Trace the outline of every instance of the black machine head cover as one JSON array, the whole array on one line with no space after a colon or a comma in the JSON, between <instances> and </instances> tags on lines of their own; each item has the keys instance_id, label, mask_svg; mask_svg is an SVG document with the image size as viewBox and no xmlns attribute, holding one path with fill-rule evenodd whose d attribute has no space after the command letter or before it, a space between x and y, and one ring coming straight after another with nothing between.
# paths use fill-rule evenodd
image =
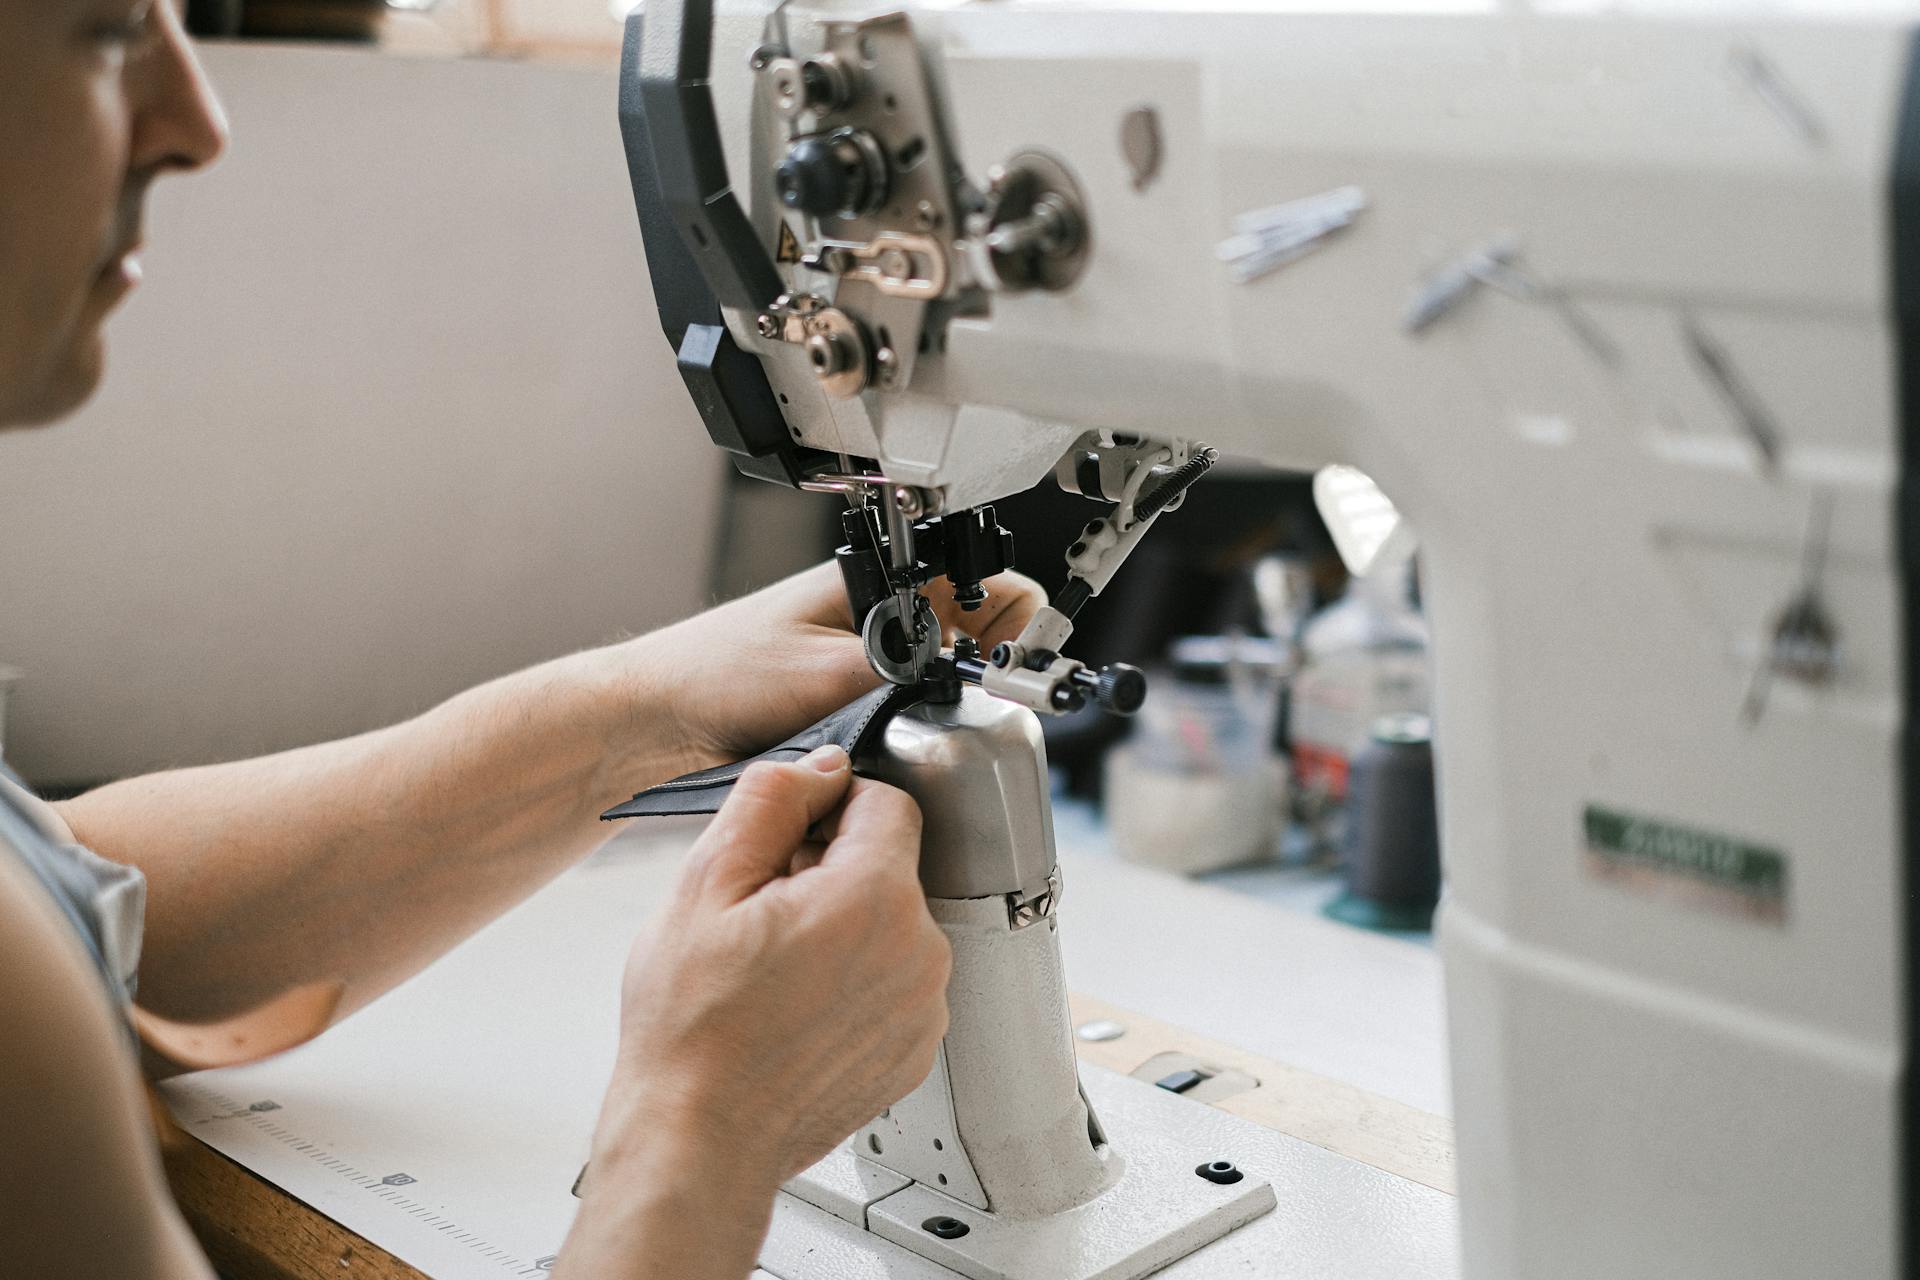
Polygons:
<instances>
[{"instance_id":1,"label":"black machine head cover","mask_svg":"<svg viewBox=\"0 0 1920 1280\"><path fill-rule=\"evenodd\" d=\"M649 789L601 815L603 821L632 817L710 814L718 812L738 778L751 764L763 760L785 763L797 761L819 747L836 744L846 750L857 771L866 760L890 718L924 700L923 687L889 685L861 697L784 742L753 758L689 774Z\"/></svg>"}]
</instances>

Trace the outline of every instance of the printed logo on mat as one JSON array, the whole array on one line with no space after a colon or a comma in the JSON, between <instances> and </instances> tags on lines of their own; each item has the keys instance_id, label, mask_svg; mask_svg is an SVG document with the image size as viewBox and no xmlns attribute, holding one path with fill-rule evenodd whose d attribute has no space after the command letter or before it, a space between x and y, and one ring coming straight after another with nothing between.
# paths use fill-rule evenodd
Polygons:
<instances>
[{"instance_id":1,"label":"printed logo on mat","mask_svg":"<svg viewBox=\"0 0 1920 1280\"><path fill-rule=\"evenodd\" d=\"M1583 810L1584 865L1588 874L1644 896L1773 924L1785 923L1790 861L1782 851L1723 833L1693 828L1590 804Z\"/></svg>"}]
</instances>

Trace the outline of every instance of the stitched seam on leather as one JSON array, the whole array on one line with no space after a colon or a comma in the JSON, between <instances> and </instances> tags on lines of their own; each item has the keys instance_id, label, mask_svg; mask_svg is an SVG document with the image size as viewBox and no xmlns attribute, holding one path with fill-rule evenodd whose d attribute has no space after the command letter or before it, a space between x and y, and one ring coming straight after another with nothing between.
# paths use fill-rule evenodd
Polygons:
<instances>
[{"instance_id":1,"label":"stitched seam on leather","mask_svg":"<svg viewBox=\"0 0 1920 1280\"><path fill-rule=\"evenodd\" d=\"M648 788L637 795L644 795L667 792L698 789L728 784L737 780L751 761L747 761L734 766L725 766L723 771L712 774L679 778Z\"/></svg>"},{"instance_id":2,"label":"stitched seam on leather","mask_svg":"<svg viewBox=\"0 0 1920 1280\"><path fill-rule=\"evenodd\" d=\"M861 721L854 736L850 754L863 752L869 744L867 740L874 721L884 711L888 712L888 718L901 713L921 701L923 696L918 689L902 686L897 686L875 704ZM894 705L898 698L899 705Z\"/></svg>"},{"instance_id":3,"label":"stitched seam on leather","mask_svg":"<svg viewBox=\"0 0 1920 1280\"><path fill-rule=\"evenodd\" d=\"M700 789L732 784L753 764L773 758L783 752L795 753L797 758L805 755L807 749L796 746L779 746L751 759L720 767L720 771L674 779L647 789L635 797L658 793Z\"/></svg>"}]
</instances>

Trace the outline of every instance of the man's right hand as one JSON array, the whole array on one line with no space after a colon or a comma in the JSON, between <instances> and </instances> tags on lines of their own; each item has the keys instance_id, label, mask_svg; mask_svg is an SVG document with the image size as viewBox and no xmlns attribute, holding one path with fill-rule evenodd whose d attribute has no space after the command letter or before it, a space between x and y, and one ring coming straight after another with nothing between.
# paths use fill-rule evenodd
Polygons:
<instances>
[{"instance_id":1,"label":"man's right hand","mask_svg":"<svg viewBox=\"0 0 1920 1280\"><path fill-rule=\"evenodd\" d=\"M635 945L623 988L621 1045L596 1137L581 1213L558 1270L565 1276L740 1277L750 1271L765 1230L774 1190L925 1079L946 1026L945 988L951 961L947 941L928 913L918 879L920 817L911 799L896 789L852 776L844 751L831 746L796 764L750 767L695 848L673 900L655 933Z\"/></svg>"}]
</instances>

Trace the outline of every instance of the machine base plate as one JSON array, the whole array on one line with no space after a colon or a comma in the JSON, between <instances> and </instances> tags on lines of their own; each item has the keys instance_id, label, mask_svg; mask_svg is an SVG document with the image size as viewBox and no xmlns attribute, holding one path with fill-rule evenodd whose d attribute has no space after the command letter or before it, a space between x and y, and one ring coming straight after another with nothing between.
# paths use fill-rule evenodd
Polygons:
<instances>
[{"instance_id":1,"label":"machine base plate","mask_svg":"<svg viewBox=\"0 0 1920 1280\"><path fill-rule=\"evenodd\" d=\"M1196 1103L1147 1084L1097 1068L1083 1067L1083 1085L1124 1167L1119 1181L1091 1203L1046 1218L1014 1220L983 1212L926 1186L912 1183L842 1148L789 1184L786 1192L880 1239L970 1280L1139 1280L1270 1211L1276 1202L1272 1185L1260 1174L1256 1155L1197 1145L1193 1136ZM784 1257L768 1268L784 1280L838 1280L838 1273ZM1227 1161L1242 1173L1238 1181L1223 1184L1198 1175L1197 1167ZM955 1223L965 1224L965 1234L945 1238L926 1228L929 1222Z\"/></svg>"}]
</instances>

